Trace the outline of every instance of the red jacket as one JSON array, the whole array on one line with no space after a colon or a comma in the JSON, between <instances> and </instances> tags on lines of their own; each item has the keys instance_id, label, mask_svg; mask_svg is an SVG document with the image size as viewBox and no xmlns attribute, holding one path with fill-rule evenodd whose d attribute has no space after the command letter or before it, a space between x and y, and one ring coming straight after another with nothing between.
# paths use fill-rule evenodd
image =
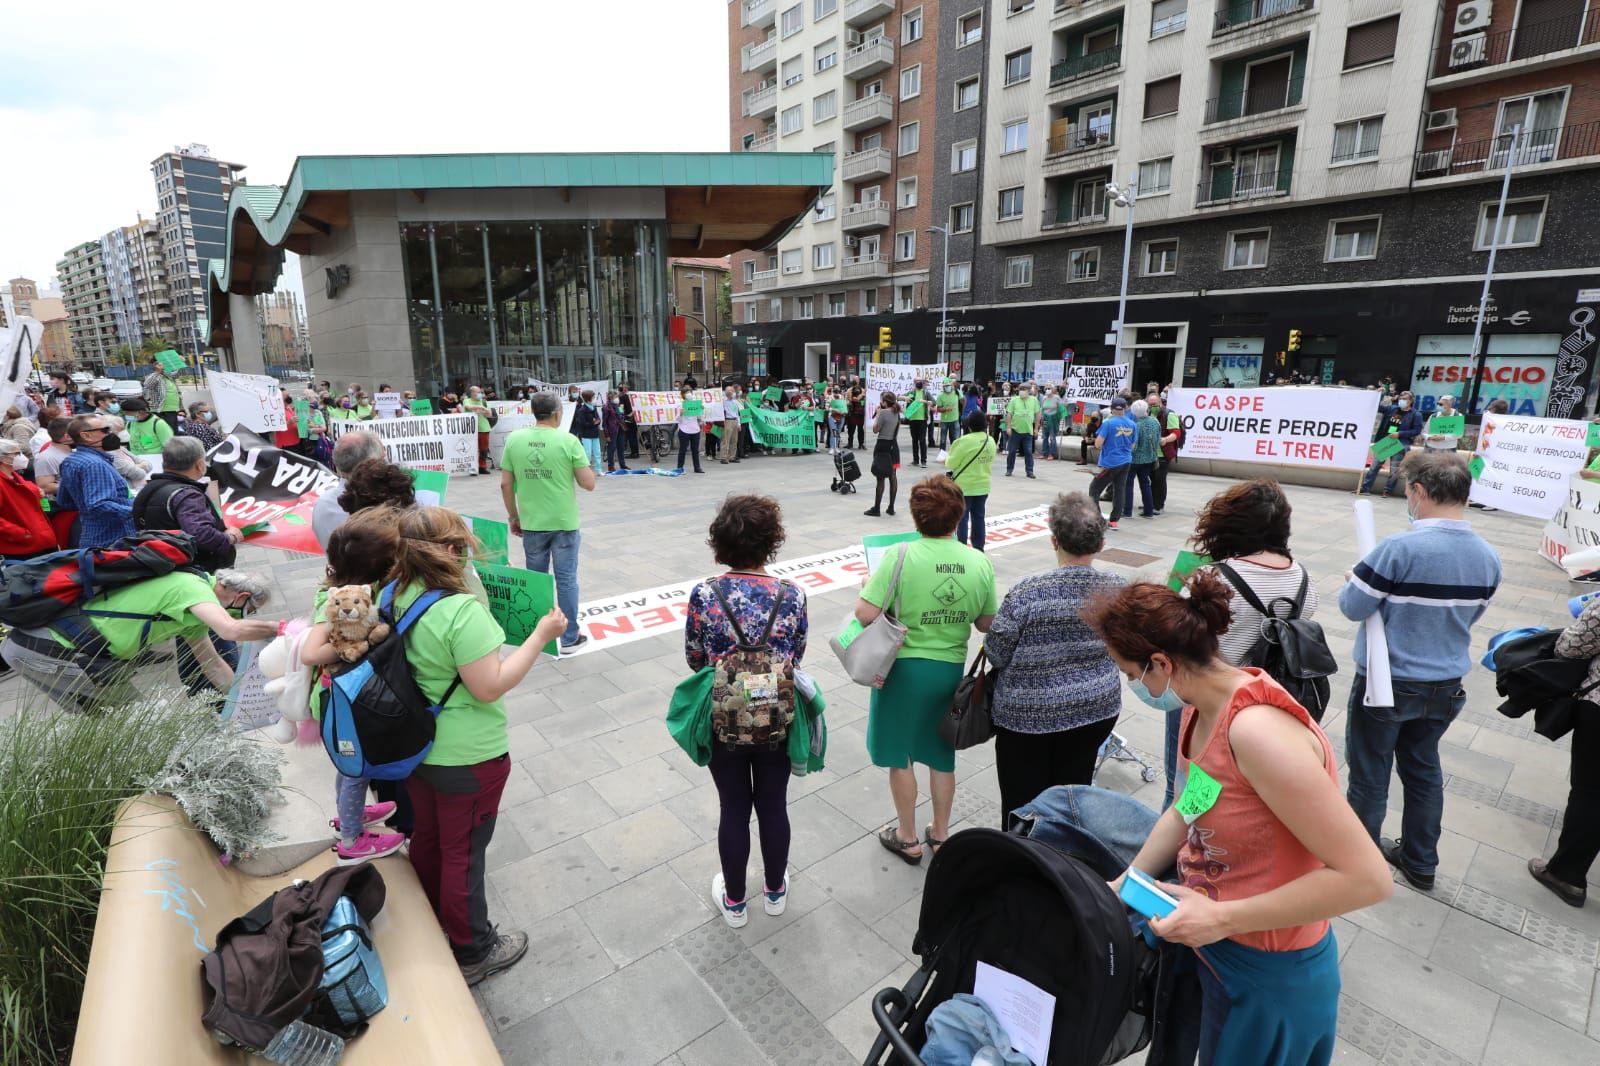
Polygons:
<instances>
[{"instance_id":1,"label":"red jacket","mask_svg":"<svg viewBox=\"0 0 1600 1066\"><path fill-rule=\"evenodd\" d=\"M35 555L59 550L56 535L41 505L42 496L36 485L14 474L0 473L0 555Z\"/></svg>"}]
</instances>

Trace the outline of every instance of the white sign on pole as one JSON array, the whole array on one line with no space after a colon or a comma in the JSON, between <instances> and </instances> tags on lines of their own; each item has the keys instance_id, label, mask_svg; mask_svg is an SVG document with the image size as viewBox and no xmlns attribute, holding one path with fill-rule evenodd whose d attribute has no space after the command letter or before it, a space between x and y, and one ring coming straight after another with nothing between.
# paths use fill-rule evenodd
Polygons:
<instances>
[{"instance_id":1,"label":"white sign on pole","mask_svg":"<svg viewBox=\"0 0 1600 1066\"><path fill-rule=\"evenodd\" d=\"M1183 419L1185 433L1180 455L1187 457L1332 468L1355 471L1365 468L1379 398L1376 391L1317 387L1280 387L1265 389L1212 388L1172 388L1168 396L1169 408Z\"/></svg>"},{"instance_id":2,"label":"white sign on pole","mask_svg":"<svg viewBox=\"0 0 1600 1066\"><path fill-rule=\"evenodd\" d=\"M1065 400L1080 401L1105 406L1127 386L1131 373L1131 363L1118 363L1109 365L1090 365L1076 364L1065 372Z\"/></svg>"},{"instance_id":3,"label":"white sign on pole","mask_svg":"<svg viewBox=\"0 0 1600 1066\"><path fill-rule=\"evenodd\" d=\"M1506 511L1549 520L1561 509L1568 497L1569 478L1582 468L1588 456L1586 422L1485 413L1480 430L1474 464L1479 470L1469 495L1472 502Z\"/></svg>"},{"instance_id":4,"label":"white sign on pole","mask_svg":"<svg viewBox=\"0 0 1600 1066\"><path fill-rule=\"evenodd\" d=\"M226 431L241 427L262 433L286 430L288 425L280 385L276 379L269 377L207 370L206 380L219 427Z\"/></svg>"},{"instance_id":5,"label":"white sign on pole","mask_svg":"<svg viewBox=\"0 0 1600 1066\"><path fill-rule=\"evenodd\" d=\"M372 432L383 438L389 462L410 469L435 470L455 474L474 474L477 469L477 416L456 414L380 419L367 421L335 420L328 426L335 440L347 432L362 430Z\"/></svg>"},{"instance_id":6,"label":"white sign on pole","mask_svg":"<svg viewBox=\"0 0 1600 1066\"><path fill-rule=\"evenodd\" d=\"M374 405L377 417L383 419L399 417L402 405L402 397L399 392L379 392L374 395Z\"/></svg>"},{"instance_id":7,"label":"white sign on pole","mask_svg":"<svg viewBox=\"0 0 1600 1066\"><path fill-rule=\"evenodd\" d=\"M915 381L921 380L930 385L941 381L947 374L947 363L917 364L867 363L863 377L863 386L866 391L865 406L865 417L869 425L875 416L883 392L891 392L902 401L914 391Z\"/></svg>"},{"instance_id":8,"label":"white sign on pole","mask_svg":"<svg viewBox=\"0 0 1600 1066\"><path fill-rule=\"evenodd\" d=\"M1065 360L1037 360L1033 365L1033 379L1040 387L1063 384L1065 378Z\"/></svg>"}]
</instances>

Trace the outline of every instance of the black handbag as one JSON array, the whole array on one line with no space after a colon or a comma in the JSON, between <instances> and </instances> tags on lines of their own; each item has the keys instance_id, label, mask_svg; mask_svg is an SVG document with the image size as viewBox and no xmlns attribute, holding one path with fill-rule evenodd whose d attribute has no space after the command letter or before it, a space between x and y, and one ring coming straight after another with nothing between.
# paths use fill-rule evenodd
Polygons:
<instances>
[{"instance_id":1,"label":"black handbag","mask_svg":"<svg viewBox=\"0 0 1600 1066\"><path fill-rule=\"evenodd\" d=\"M994 736L994 729L991 713L991 704L994 682L997 675L989 670L986 651L981 649L955 691L949 711L939 722L939 732L941 740L956 750L963 750L983 744Z\"/></svg>"}]
</instances>

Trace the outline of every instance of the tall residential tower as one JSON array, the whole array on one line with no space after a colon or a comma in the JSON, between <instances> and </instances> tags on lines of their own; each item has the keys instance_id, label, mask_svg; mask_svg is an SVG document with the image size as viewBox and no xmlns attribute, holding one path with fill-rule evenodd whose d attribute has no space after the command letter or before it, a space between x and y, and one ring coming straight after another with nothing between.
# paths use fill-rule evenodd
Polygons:
<instances>
[{"instance_id":1,"label":"tall residential tower","mask_svg":"<svg viewBox=\"0 0 1600 1066\"><path fill-rule=\"evenodd\" d=\"M205 349L199 327L206 314L206 276L211 260L223 256L226 243L225 212L228 195L235 184L241 184L243 165L217 160L205 145L189 144L157 157L151 164L158 200L157 220L173 303L177 346L186 356L197 356Z\"/></svg>"}]
</instances>

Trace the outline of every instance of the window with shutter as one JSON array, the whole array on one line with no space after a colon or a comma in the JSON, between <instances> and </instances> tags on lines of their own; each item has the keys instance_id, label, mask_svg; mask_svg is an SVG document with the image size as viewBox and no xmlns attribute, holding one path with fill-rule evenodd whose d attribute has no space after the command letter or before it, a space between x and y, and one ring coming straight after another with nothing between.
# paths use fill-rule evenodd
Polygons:
<instances>
[{"instance_id":1,"label":"window with shutter","mask_svg":"<svg viewBox=\"0 0 1600 1066\"><path fill-rule=\"evenodd\" d=\"M1147 119L1176 112L1179 108L1180 88L1180 77L1175 76L1161 80L1147 83L1145 87L1144 110L1143 117Z\"/></svg>"},{"instance_id":2,"label":"window with shutter","mask_svg":"<svg viewBox=\"0 0 1600 1066\"><path fill-rule=\"evenodd\" d=\"M1343 66L1346 70L1392 58L1396 49L1399 14L1350 27L1347 31Z\"/></svg>"}]
</instances>

